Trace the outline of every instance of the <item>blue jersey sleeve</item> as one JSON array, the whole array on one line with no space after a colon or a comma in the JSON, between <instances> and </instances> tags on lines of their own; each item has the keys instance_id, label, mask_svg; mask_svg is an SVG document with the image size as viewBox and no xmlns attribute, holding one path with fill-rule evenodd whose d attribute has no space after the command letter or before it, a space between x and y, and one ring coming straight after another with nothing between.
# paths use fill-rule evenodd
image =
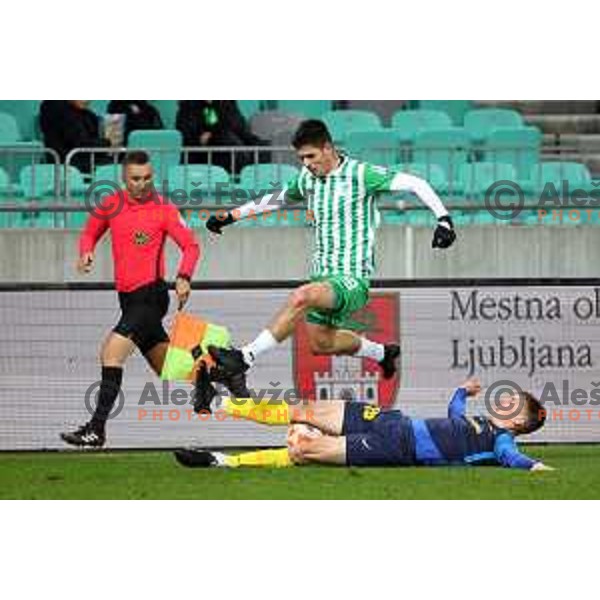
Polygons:
<instances>
[{"instance_id":1,"label":"blue jersey sleeve","mask_svg":"<svg viewBox=\"0 0 600 600\"><path fill-rule=\"evenodd\" d=\"M467 396L467 392L465 388L457 388L454 393L452 397L448 406L448 418L459 418L464 417L466 412Z\"/></svg>"},{"instance_id":2,"label":"blue jersey sleeve","mask_svg":"<svg viewBox=\"0 0 600 600\"><path fill-rule=\"evenodd\" d=\"M529 470L538 462L519 452L514 437L508 432L503 432L498 435L495 441L494 452L499 463L503 466L511 468L517 468Z\"/></svg>"}]
</instances>

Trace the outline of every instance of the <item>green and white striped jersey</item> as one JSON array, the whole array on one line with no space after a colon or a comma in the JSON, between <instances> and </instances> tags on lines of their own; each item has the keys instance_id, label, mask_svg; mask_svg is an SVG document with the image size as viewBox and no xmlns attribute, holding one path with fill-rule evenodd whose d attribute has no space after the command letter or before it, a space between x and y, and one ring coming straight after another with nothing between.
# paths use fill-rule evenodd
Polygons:
<instances>
[{"instance_id":1,"label":"green and white striped jersey","mask_svg":"<svg viewBox=\"0 0 600 600\"><path fill-rule=\"evenodd\" d=\"M349 158L344 156L341 165L323 178L314 176L307 168L303 168L297 177L287 183L287 200L306 199L315 231L311 276L349 275L368 279L374 270L374 250L375 232L380 222L380 215L373 198L378 192L387 191L395 174L387 169Z\"/></svg>"}]
</instances>

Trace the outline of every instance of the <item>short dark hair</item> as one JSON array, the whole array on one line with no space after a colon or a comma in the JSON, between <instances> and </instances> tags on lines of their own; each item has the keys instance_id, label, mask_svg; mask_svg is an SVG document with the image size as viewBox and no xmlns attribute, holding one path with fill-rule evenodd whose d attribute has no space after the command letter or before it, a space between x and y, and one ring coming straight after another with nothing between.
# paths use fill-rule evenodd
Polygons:
<instances>
[{"instance_id":1,"label":"short dark hair","mask_svg":"<svg viewBox=\"0 0 600 600\"><path fill-rule=\"evenodd\" d=\"M314 119L304 121L300 124L293 137L292 144L295 149L299 149L303 146L308 145L322 147L326 144L334 144L330 133L325 123L322 121Z\"/></svg>"},{"instance_id":2,"label":"short dark hair","mask_svg":"<svg viewBox=\"0 0 600 600\"><path fill-rule=\"evenodd\" d=\"M150 158L147 152L143 151L133 151L127 153L123 159L122 166L125 168L130 165L144 165L150 163Z\"/></svg>"},{"instance_id":3,"label":"short dark hair","mask_svg":"<svg viewBox=\"0 0 600 600\"><path fill-rule=\"evenodd\" d=\"M527 416L524 424L519 430L519 434L529 434L541 428L545 424L547 413L541 402L531 393L525 391L521 393L524 399Z\"/></svg>"}]
</instances>

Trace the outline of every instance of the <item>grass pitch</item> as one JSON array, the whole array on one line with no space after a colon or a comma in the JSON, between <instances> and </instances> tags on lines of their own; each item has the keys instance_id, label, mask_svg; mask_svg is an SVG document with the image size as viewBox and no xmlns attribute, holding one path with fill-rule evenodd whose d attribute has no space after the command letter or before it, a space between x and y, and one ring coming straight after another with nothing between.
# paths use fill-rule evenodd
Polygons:
<instances>
[{"instance_id":1,"label":"grass pitch","mask_svg":"<svg viewBox=\"0 0 600 600\"><path fill-rule=\"evenodd\" d=\"M0 498L25 499L600 499L600 446L573 445L557 446L527 446L527 453L556 468L555 472L532 473L492 467L438 468L375 468L367 469L324 467L307 467L283 469L185 469L176 464L171 452L94 452L0 453Z\"/></svg>"}]
</instances>

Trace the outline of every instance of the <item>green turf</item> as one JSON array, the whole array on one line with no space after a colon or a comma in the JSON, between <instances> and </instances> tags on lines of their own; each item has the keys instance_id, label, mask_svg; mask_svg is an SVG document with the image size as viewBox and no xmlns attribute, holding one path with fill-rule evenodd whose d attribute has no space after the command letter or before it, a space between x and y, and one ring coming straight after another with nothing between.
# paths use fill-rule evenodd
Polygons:
<instances>
[{"instance_id":1,"label":"green turf","mask_svg":"<svg viewBox=\"0 0 600 600\"><path fill-rule=\"evenodd\" d=\"M531 473L492 467L381 469L352 469L329 467L308 467L284 469L190 470L176 465L170 452L42 453L0 454L0 498L47 499L129 498L134 499L433 499L557 499L600 498L600 446L543 446L527 448L530 454L557 468L556 472Z\"/></svg>"}]
</instances>

